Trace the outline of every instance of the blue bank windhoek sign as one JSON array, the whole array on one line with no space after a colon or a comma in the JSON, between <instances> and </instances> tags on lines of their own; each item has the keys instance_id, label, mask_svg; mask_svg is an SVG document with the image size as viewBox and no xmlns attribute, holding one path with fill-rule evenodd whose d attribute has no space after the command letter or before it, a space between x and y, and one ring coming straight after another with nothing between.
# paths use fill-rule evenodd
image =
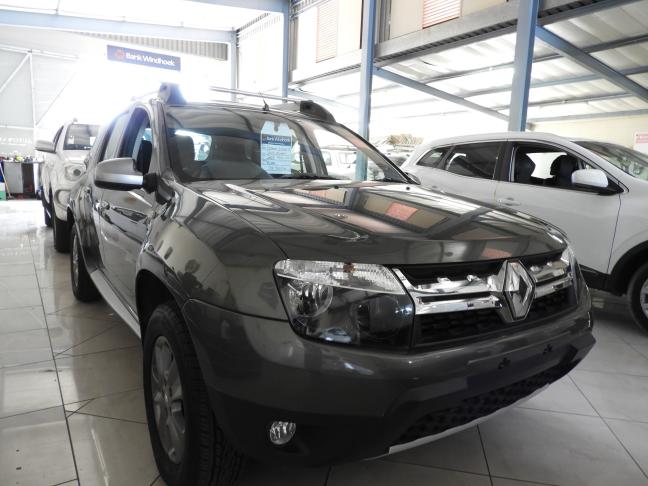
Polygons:
<instances>
[{"instance_id":1,"label":"blue bank windhoek sign","mask_svg":"<svg viewBox=\"0 0 648 486\"><path fill-rule=\"evenodd\" d=\"M181 65L181 61L180 57L138 50L117 46L107 45L107 58L110 60L140 65L180 71Z\"/></svg>"}]
</instances>

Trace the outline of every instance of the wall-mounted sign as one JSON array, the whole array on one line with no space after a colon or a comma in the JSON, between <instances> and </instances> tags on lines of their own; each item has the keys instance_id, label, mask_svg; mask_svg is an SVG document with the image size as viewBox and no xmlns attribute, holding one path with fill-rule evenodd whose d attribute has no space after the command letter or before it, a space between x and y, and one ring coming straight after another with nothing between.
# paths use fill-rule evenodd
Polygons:
<instances>
[{"instance_id":1,"label":"wall-mounted sign","mask_svg":"<svg viewBox=\"0 0 648 486\"><path fill-rule=\"evenodd\" d=\"M648 154L648 132L636 132L634 139L634 149L640 152Z\"/></svg>"},{"instance_id":2,"label":"wall-mounted sign","mask_svg":"<svg viewBox=\"0 0 648 486\"><path fill-rule=\"evenodd\" d=\"M108 60L140 65L180 71L181 67L181 57L138 50L117 46L107 45L107 56Z\"/></svg>"}]
</instances>

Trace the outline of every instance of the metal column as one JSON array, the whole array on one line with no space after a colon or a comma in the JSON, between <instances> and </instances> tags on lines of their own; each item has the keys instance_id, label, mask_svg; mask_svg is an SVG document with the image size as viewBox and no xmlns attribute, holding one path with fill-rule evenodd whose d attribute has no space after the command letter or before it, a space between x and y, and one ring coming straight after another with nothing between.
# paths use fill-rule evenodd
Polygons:
<instances>
[{"instance_id":1,"label":"metal column","mask_svg":"<svg viewBox=\"0 0 648 486\"><path fill-rule=\"evenodd\" d=\"M237 39L237 35L236 31L232 31L232 38L229 44L229 51L228 51L230 71L230 88L235 91L238 87L238 56ZM231 93L231 100L236 102L236 93Z\"/></svg>"},{"instance_id":2,"label":"metal column","mask_svg":"<svg viewBox=\"0 0 648 486\"><path fill-rule=\"evenodd\" d=\"M360 73L361 77L360 81L359 134L367 140L369 136L369 129L371 105L372 81L374 66L375 31L376 21L376 0L363 0L362 15L362 24L361 47L362 49ZM365 157L358 157L356 163L356 178L363 180L366 178L367 170L367 162Z\"/></svg>"},{"instance_id":3,"label":"metal column","mask_svg":"<svg viewBox=\"0 0 648 486\"><path fill-rule=\"evenodd\" d=\"M509 131L525 131L526 124L533 55L536 28L539 5L539 0L522 0L519 4L517 26L514 74L511 94L509 124Z\"/></svg>"},{"instance_id":4,"label":"metal column","mask_svg":"<svg viewBox=\"0 0 648 486\"><path fill-rule=\"evenodd\" d=\"M290 17L291 3L289 0L285 0L284 3L282 13L282 62L281 85L281 97L288 97L288 89L290 66Z\"/></svg>"}]
</instances>

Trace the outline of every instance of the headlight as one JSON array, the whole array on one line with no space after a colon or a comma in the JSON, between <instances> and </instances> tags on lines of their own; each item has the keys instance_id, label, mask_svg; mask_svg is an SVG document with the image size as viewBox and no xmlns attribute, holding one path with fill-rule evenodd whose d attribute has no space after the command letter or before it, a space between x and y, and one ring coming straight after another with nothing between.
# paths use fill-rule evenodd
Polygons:
<instances>
[{"instance_id":1,"label":"headlight","mask_svg":"<svg viewBox=\"0 0 648 486\"><path fill-rule=\"evenodd\" d=\"M78 164L66 164L64 168L65 172L65 178L71 181L75 181L79 179L85 171L85 166Z\"/></svg>"},{"instance_id":2,"label":"headlight","mask_svg":"<svg viewBox=\"0 0 648 486\"><path fill-rule=\"evenodd\" d=\"M391 271L380 265L294 260L283 260L274 265L279 289L292 326L298 334L331 342L351 344L384 345L394 347L408 347L413 316L413 303L399 281Z\"/></svg>"},{"instance_id":3,"label":"headlight","mask_svg":"<svg viewBox=\"0 0 648 486\"><path fill-rule=\"evenodd\" d=\"M58 191L57 192L57 199L60 205L64 206L68 206L67 205L69 201L69 197L70 191L64 190L60 190Z\"/></svg>"}]
</instances>

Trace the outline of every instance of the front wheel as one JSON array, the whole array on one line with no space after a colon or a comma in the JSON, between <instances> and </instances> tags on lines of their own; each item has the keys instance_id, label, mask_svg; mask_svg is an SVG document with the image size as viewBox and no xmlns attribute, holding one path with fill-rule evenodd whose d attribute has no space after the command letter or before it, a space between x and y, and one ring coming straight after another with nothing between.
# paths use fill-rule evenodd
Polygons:
<instances>
[{"instance_id":1,"label":"front wheel","mask_svg":"<svg viewBox=\"0 0 648 486\"><path fill-rule=\"evenodd\" d=\"M243 456L230 444L217 424L209 403L207 392L194 348L179 309L172 301L159 306L155 309L146 328L144 339L144 391L148 425L154 456L162 478L170 486L192 485L209 486L221 486L234 484L242 468Z\"/></svg>"},{"instance_id":2,"label":"front wheel","mask_svg":"<svg viewBox=\"0 0 648 486\"><path fill-rule=\"evenodd\" d=\"M628 293L631 312L635 321L643 331L648 332L648 263L640 267L633 276L628 288Z\"/></svg>"},{"instance_id":3,"label":"front wheel","mask_svg":"<svg viewBox=\"0 0 648 486\"><path fill-rule=\"evenodd\" d=\"M61 253L68 253L70 246L70 233L67 226L67 222L63 220L59 219L54 211L52 211L52 221L54 241L54 246L57 251Z\"/></svg>"},{"instance_id":4,"label":"front wheel","mask_svg":"<svg viewBox=\"0 0 648 486\"><path fill-rule=\"evenodd\" d=\"M76 226L74 224L69 237L71 241L70 267L72 288L74 296L81 301L86 302L94 301L99 299L100 295L89 274L84 260L80 241L77 232Z\"/></svg>"}]
</instances>

